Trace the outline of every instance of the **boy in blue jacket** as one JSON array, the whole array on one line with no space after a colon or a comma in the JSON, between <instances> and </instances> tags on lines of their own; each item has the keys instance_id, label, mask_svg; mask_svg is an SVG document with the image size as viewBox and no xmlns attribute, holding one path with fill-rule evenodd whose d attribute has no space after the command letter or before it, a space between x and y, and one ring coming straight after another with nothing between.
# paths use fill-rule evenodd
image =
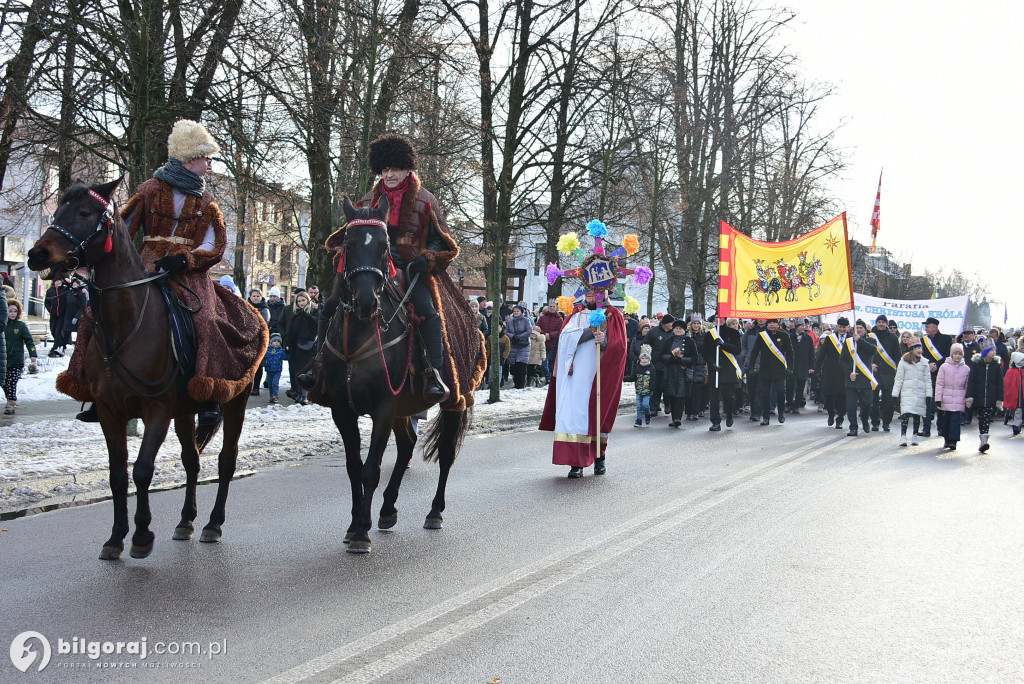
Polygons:
<instances>
[{"instance_id":1,"label":"boy in blue jacket","mask_svg":"<svg viewBox=\"0 0 1024 684\"><path fill-rule=\"evenodd\" d=\"M278 333L273 333L270 337L270 345L264 357L263 364L265 370L270 392L269 404L278 404L279 382L283 368L283 361L288 359L288 355L282 346L282 336Z\"/></svg>"}]
</instances>

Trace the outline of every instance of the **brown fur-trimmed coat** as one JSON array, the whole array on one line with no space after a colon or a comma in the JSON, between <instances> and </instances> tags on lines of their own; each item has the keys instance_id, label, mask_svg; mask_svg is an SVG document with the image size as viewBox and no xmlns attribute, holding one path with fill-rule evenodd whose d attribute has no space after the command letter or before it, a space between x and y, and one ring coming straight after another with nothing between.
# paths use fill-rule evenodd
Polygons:
<instances>
[{"instance_id":1,"label":"brown fur-trimmed coat","mask_svg":"<svg viewBox=\"0 0 1024 684\"><path fill-rule=\"evenodd\" d=\"M195 375L188 384L189 395L195 400L225 402L250 389L255 372L268 345L269 333L263 318L250 304L210 279L208 271L222 259L226 246L226 230L221 212L208 191L201 198L187 195L179 215L175 213L173 187L153 177L140 185L120 213L133 240L141 228L146 238L175 238L192 242L186 243L147 239L139 253L148 272L155 272L154 262L166 255L186 255L187 269L173 277L198 296L199 301L186 289L178 288L180 297L190 308L199 309L193 316L198 346ZM82 316L78 341L67 372L58 378L58 390L80 401L93 401L84 372L84 355L92 329L92 316ZM214 229L214 246L212 250L198 250L210 226Z\"/></svg>"}]
</instances>

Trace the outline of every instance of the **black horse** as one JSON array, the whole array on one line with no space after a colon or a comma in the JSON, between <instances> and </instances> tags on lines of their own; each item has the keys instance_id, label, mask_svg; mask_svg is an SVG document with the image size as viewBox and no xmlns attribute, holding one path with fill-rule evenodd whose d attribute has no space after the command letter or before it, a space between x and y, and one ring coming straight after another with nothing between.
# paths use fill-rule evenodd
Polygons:
<instances>
[{"instance_id":1,"label":"black horse","mask_svg":"<svg viewBox=\"0 0 1024 684\"><path fill-rule=\"evenodd\" d=\"M149 487L153 478L155 458L173 419L186 475L185 502L173 539L184 540L193 537L200 454L216 426L197 434L195 419L200 405L189 397L172 343L168 311L157 283L168 274L148 275L111 198L121 180L90 187L79 181L61 197L53 222L28 253L28 266L48 279L72 275L81 266L89 269L88 283L95 331L85 352L84 368L97 408L108 451L114 520L111 536L103 545L100 559L109 560L120 558L128 530L128 448L125 429L130 418L142 418L146 430L132 471L137 490L136 530L132 538L131 557L144 558L152 551L155 535L150 529ZM222 405L224 432L223 446L219 456L219 487L210 520L202 532L201 542L220 541L229 486L235 470L239 440L249 394L245 392Z\"/></svg>"},{"instance_id":2,"label":"black horse","mask_svg":"<svg viewBox=\"0 0 1024 684\"><path fill-rule=\"evenodd\" d=\"M333 419L340 432L346 452L346 466L352 489L352 520L345 537L349 553L369 553L371 546L370 538L372 497L380 481L382 457L392 431L395 435L398 455L393 473L386 489L378 523L381 530L395 526L398 515L395 505L403 476L418 438L409 418L433 405L423 398L423 376L415 373L413 358L418 351L409 315L398 294L387 285L389 269L389 244L386 220L389 205L383 196L377 208L355 209L346 197L343 203L347 224L343 247L344 265L333 294L342 302L330 322L323 350L323 375ZM469 409L458 411L441 410L424 432L424 461L437 460L441 468L437 490L424 525L428 529L441 529L447 478L470 422ZM365 464L360 455L360 436L356 419L361 415L372 416L373 426ZM427 284L414 282L413 287L423 287Z\"/></svg>"}]
</instances>

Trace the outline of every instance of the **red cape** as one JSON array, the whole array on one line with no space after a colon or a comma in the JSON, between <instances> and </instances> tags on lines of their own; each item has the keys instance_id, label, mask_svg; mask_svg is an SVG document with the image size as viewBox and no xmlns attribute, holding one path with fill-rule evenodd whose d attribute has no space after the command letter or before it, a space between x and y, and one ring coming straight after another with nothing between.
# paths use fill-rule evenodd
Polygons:
<instances>
[{"instance_id":1,"label":"red cape","mask_svg":"<svg viewBox=\"0 0 1024 684\"><path fill-rule=\"evenodd\" d=\"M617 416L623 382L627 348L627 341L624 316L617 308L608 306L604 309L607 322L607 345L601 354L600 365L601 391L601 433L610 434ZM584 467L592 465L596 456L594 447L588 445L575 445L582 448L561 455L557 447L552 461L557 464ZM555 431L556 376L552 374L548 387L548 391L539 430ZM589 435L596 438L596 383L594 383L589 402ZM562 331L571 317L566 317L562 325ZM608 444L602 441L602 456ZM574 314L584 308L579 306L574 309Z\"/></svg>"}]
</instances>

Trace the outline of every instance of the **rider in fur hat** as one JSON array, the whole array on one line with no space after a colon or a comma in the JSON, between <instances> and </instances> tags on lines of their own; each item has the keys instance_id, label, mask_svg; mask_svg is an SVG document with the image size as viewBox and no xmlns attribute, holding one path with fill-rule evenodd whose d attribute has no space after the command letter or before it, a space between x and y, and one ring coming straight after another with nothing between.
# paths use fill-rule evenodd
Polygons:
<instances>
[{"instance_id":1,"label":"rider in fur hat","mask_svg":"<svg viewBox=\"0 0 1024 684\"><path fill-rule=\"evenodd\" d=\"M183 119L175 123L167 140L169 159L139 186L120 213L133 240L140 230L143 235L140 256L148 272L164 271L172 275L171 283L184 286L178 296L196 310L193 316L197 347L194 376L188 381L188 393L200 406L200 426L213 426L221 420L219 405L251 389L252 381L267 346L268 333L266 324L253 307L226 288L214 283L207 272L223 258L228 242L222 214L205 184L205 178L219 149L217 142L200 122ZM58 378L58 390L81 401L93 400L82 366L86 347L91 336L91 317L83 316L75 351L67 371ZM94 406L77 417L86 422L98 420Z\"/></svg>"},{"instance_id":2,"label":"rider in fur hat","mask_svg":"<svg viewBox=\"0 0 1024 684\"><path fill-rule=\"evenodd\" d=\"M376 208L382 196L386 196L390 208L387 221L392 261L397 269L406 270L410 281L415 274L421 275L409 298L417 315L424 319L417 327L431 371L426 373L425 399L443 402L449 393L440 376L444 357L441 316L434 301L439 298L436 277L447 278L446 269L460 251L450 234L444 215L435 197L422 186L416 174L417 154L407 137L395 134L386 134L373 141L369 147L369 162L372 173L381 177L356 206ZM325 339L328 324L338 304L337 296L331 296L321 313L318 340ZM317 385L318 361L311 370L298 378L299 384L311 389ZM326 245L329 250L339 252L343 241L344 227L328 238Z\"/></svg>"}]
</instances>

